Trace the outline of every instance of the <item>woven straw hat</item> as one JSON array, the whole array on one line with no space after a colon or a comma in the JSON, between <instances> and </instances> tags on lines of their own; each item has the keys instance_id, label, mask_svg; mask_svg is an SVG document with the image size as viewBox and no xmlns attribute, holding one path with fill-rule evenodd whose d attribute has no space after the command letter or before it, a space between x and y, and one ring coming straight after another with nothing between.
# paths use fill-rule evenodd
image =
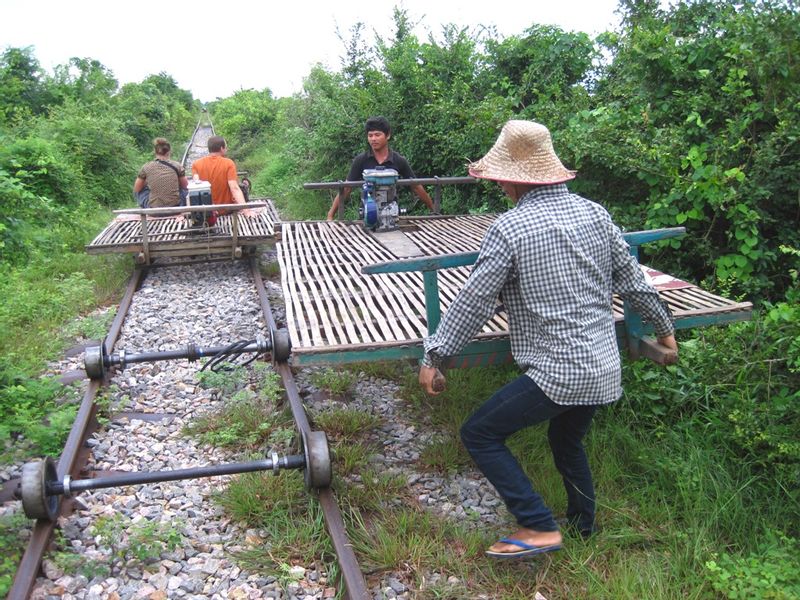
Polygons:
<instances>
[{"instance_id":1,"label":"woven straw hat","mask_svg":"<svg viewBox=\"0 0 800 600\"><path fill-rule=\"evenodd\" d=\"M565 182L574 178L577 172L565 168L555 153L549 131L545 126L531 121L510 120L504 126L495 144L484 157L468 166L469 174L474 177L507 182L527 184L552 184Z\"/></svg>"}]
</instances>

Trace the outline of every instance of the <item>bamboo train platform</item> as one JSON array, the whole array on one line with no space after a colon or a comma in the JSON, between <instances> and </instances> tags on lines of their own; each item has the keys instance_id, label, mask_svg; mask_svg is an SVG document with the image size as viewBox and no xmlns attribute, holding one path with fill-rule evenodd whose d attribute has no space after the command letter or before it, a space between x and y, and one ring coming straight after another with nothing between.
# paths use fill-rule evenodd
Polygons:
<instances>
[{"instance_id":1,"label":"bamboo train platform","mask_svg":"<svg viewBox=\"0 0 800 600\"><path fill-rule=\"evenodd\" d=\"M280 225L280 219L272 201L265 198L255 198L245 205L225 205L231 212L219 217L212 227L192 227L190 221L181 214L175 214L175 208L137 209L127 209L115 211L116 217L86 248L88 254L132 253L138 263L147 264L160 257L198 257L208 260L228 258L237 258L250 253L258 246L273 242L276 230ZM260 209L258 213L250 218L235 213L243 208ZM192 207L190 212L216 210L219 205L210 207Z\"/></svg>"},{"instance_id":2,"label":"bamboo train platform","mask_svg":"<svg viewBox=\"0 0 800 600\"><path fill-rule=\"evenodd\" d=\"M402 218L400 230L376 233L366 231L360 222L287 222L280 225L277 247L287 324L292 346L292 364L331 364L375 360L415 359L422 356L422 340L435 325L426 301L425 277L422 271L388 272L401 263L433 257L478 251L484 233L496 215L457 215ZM641 267L672 311L678 329L750 319L752 303L732 301L646 266ZM497 310L462 356L452 359L450 366L471 366L510 361L507 314L499 303ZM435 270L438 286L438 301L443 315L471 272L471 265ZM619 339L624 339L634 318L625 319L626 310L621 299L614 296L612 304ZM377 263L383 267L366 274Z\"/></svg>"}]
</instances>

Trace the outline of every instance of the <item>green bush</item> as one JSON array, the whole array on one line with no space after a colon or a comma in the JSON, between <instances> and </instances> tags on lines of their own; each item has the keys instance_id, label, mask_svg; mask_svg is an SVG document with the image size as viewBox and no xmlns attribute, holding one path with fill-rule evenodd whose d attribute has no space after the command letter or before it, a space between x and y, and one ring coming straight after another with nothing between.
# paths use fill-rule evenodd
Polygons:
<instances>
[{"instance_id":1,"label":"green bush","mask_svg":"<svg viewBox=\"0 0 800 600\"><path fill-rule=\"evenodd\" d=\"M141 160L135 150L135 143L122 129L122 122L108 111L95 114L87 112L81 105L69 103L54 110L47 119L39 122L35 130L36 135L53 141L62 148L67 168L79 175L83 182L87 199L108 206L117 206L131 197L131 187Z\"/></svg>"},{"instance_id":2,"label":"green bush","mask_svg":"<svg viewBox=\"0 0 800 600\"><path fill-rule=\"evenodd\" d=\"M226 138L226 141L234 153L240 152L242 146L249 143L269 129L275 119L276 111L276 102L269 89L258 91L250 89L237 91L230 97L212 103L209 107L214 123L215 131Z\"/></svg>"},{"instance_id":3,"label":"green bush","mask_svg":"<svg viewBox=\"0 0 800 600\"><path fill-rule=\"evenodd\" d=\"M0 171L5 171L23 185L27 191L37 196L47 198L59 205L76 205L83 194L80 180L70 168L62 149L51 140L34 137L13 139L0 136ZM48 213L40 214L37 203L31 204L18 204L11 206L16 216L22 218L30 218L36 222L47 222Z\"/></svg>"},{"instance_id":4,"label":"green bush","mask_svg":"<svg viewBox=\"0 0 800 600\"><path fill-rule=\"evenodd\" d=\"M705 563L707 577L714 589L727 599L734 600L791 600L800 597L800 541L768 530L758 545L758 550L745 556L729 553L724 553Z\"/></svg>"},{"instance_id":5,"label":"green bush","mask_svg":"<svg viewBox=\"0 0 800 600\"><path fill-rule=\"evenodd\" d=\"M0 425L0 442L6 449L0 456L0 461L5 462L14 458L16 453L26 450L35 454L56 455L60 452L73 423L77 410L77 405L68 401L75 394L71 389L65 388L52 378L28 378L5 358L0 358L0 411L4 415Z\"/></svg>"},{"instance_id":6,"label":"green bush","mask_svg":"<svg viewBox=\"0 0 800 600\"><path fill-rule=\"evenodd\" d=\"M0 195L3 199L3 209L0 213L0 267L4 264L12 264L21 262L25 260L33 243L31 239L34 230L26 217L31 212L31 207L39 206L39 218L45 217L49 214L57 214L55 208L45 199L37 197L26 189L19 180L11 176L5 171L0 168Z\"/></svg>"},{"instance_id":7,"label":"green bush","mask_svg":"<svg viewBox=\"0 0 800 600\"><path fill-rule=\"evenodd\" d=\"M787 320L770 318L771 312L764 316L756 316L752 321L721 328L698 330L692 339L680 343L680 364L665 370L654 369L652 365L641 363L627 364L624 370L625 405L629 407L630 417L637 425L658 430L675 428L716 441L720 449L727 448L731 459L737 457L786 482L797 481L800 476L800 447L796 433L800 428L800 374L792 370L788 361L800 331L800 319Z\"/></svg>"},{"instance_id":8,"label":"green bush","mask_svg":"<svg viewBox=\"0 0 800 600\"><path fill-rule=\"evenodd\" d=\"M6 301L0 306L0 324L7 328L4 330L29 328L43 322L61 321L90 306L93 301L93 285L84 273L78 272L60 276L38 286L26 288L24 284L34 274L35 270L30 270L25 274L17 272L9 274L4 284L0 284L0 289ZM0 341L0 349L4 349L4 343Z\"/></svg>"},{"instance_id":9,"label":"green bush","mask_svg":"<svg viewBox=\"0 0 800 600\"><path fill-rule=\"evenodd\" d=\"M6 515L0 516L0 545L3 549L0 559L0 596L5 597L9 590L13 581L14 574L25 550L26 541L25 536L21 535L23 527L29 522L22 512L10 516Z\"/></svg>"}]
</instances>

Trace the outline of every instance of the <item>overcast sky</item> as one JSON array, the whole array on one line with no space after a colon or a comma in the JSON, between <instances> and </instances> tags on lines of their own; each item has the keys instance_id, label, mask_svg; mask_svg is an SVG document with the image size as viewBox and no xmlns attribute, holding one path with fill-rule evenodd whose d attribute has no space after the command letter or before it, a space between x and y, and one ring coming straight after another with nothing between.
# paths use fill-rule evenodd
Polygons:
<instances>
[{"instance_id":1,"label":"overcast sky","mask_svg":"<svg viewBox=\"0 0 800 600\"><path fill-rule=\"evenodd\" d=\"M302 81L316 62L338 71L344 48L336 33L337 28L347 38L352 24L363 22L369 37L392 35L392 10L395 5L406 8L419 38L425 40L430 32L440 38L441 25L451 23L472 28L494 25L502 37L520 34L534 23L556 25L568 31L583 31L591 35L617 27L616 0L485 0L477 3L469 0L404 0L376 2L345 0L285 0L281 2L233 0L174 2L133 2L125 0L0 0L0 48L32 46L43 68L48 71L74 56L94 58L112 71L120 83L139 82L148 75L164 71L174 77L180 87L190 90L196 98L206 101L228 96L240 89L270 89L275 96L287 96L302 90Z\"/></svg>"}]
</instances>

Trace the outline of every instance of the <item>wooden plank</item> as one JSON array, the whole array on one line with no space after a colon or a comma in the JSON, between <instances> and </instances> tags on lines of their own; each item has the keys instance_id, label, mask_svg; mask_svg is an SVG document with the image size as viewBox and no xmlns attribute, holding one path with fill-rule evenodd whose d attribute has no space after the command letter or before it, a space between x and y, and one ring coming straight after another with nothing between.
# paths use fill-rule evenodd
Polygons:
<instances>
[{"instance_id":1,"label":"wooden plank","mask_svg":"<svg viewBox=\"0 0 800 600\"><path fill-rule=\"evenodd\" d=\"M281 243L277 245L278 257L281 264L281 279L285 302L287 322L293 347L308 346L311 342L308 332L309 327L305 319L305 314L300 300L301 292L295 280L296 270L297 268L292 260L294 254L292 250L294 242L290 226L284 226ZM298 323L299 327L294 324Z\"/></svg>"},{"instance_id":2,"label":"wooden plank","mask_svg":"<svg viewBox=\"0 0 800 600\"><path fill-rule=\"evenodd\" d=\"M397 326L395 319L388 318L386 306L380 303L381 291L378 282L360 277L360 265L356 262L358 255L369 252L368 244L375 242L362 235L361 227L355 228L338 222L328 229L332 239L340 246L352 248L351 257L354 261L349 263L348 268L353 277L360 279L364 284L361 297L364 303L362 310L366 310L365 318L369 315L369 319L382 333L381 338L390 340L404 339L402 332Z\"/></svg>"},{"instance_id":3,"label":"wooden plank","mask_svg":"<svg viewBox=\"0 0 800 600\"><path fill-rule=\"evenodd\" d=\"M419 312L415 314L409 306L407 297L403 295L397 295L395 291L404 289L402 284L413 280L404 277L392 279L388 279L384 274L372 278L377 284L381 291L375 297L376 301L382 302L382 308L383 320L387 320L387 314L393 317L387 321L395 329L399 339L406 337L396 329L397 323L411 335L416 335L420 327L425 328L416 315L424 315L424 303L418 304ZM356 254L358 271L369 261L374 260L373 256L387 255L389 251L364 233L361 227L351 228L349 232L356 248L361 251ZM414 321L411 323L398 317L401 312Z\"/></svg>"},{"instance_id":4,"label":"wooden plank","mask_svg":"<svg viewBox=\"0 0 800 600\"><path fill-rule=\"evenodd\" d=\"M303 253L305 259L318 259L321 254L324 258L324 251L317 250L313 250L307 247L296 247L298 254ZM284 229L290 233L285 234L294 237L300 237L304 234L303 229L308 228L302 225L294 224L289 228ZM356 312L355 306L351 305L353 310L354 316ZM298 260L297 255L293 259ZM328 294L332 293L329 289ZM333 289L335 289L334 285Z\"/></svg>"},{"instance_id":5,"label":"wooden plank","mask_svg":"<svg viewBox=\"0 0 800 600\"><path fill-rule=\"evenodd\" d=\"M357 333L360 341L374 342L382 339L383 335L376 326L373 320L361 315L365 301L370 297L370 292L360 274L351 261L338 260L332 253L335 249L330 243L329 232L324 229L320 231L322 241L327 242L325 246L326 250L320 258L335 271L338 276L337 280L344 286L339 289L344 302L352 306L353 319L358 327Z\"/></svg>"},{"instance_id":6,"label":"wooden plank","mask_svg":"<svg viewBox=\"0 0 800 600\"><path fill-rule=\"evenodd\" d=\"M322 272L325 268L320 269L315 258L317 254L316 249L317 243L313 227L299 228L295 231L298 243L301 250L300 260L308 277L308 282L315 298L317 311L322 320L328 344L344 343L347 337L337 316L339 315L336 288L327 286L325 277Z\"/></svg>"},{"instance_id":7,"label":"wooden plank","mask_svg":"<svg viewBox=\"0 0 800 600\"><path fill-rule=\"evenodd\" d=\"M334 315L340 319L340 323L344 328L343 332L339 327L340 337L344 343L361 343L364 332L363 324L359 315L358 305L352 302L353 296L346 287L341 287L342 279L331 278L330 270L326 267L326 263L323 259L317 263L317 271L321 276L321 281L325 286L326 298L331 299L335 305ZM327 255L326 244L320 235L309 236L309 242L313 241L313 247L309 249L318 259Z\"/></svg>"},{"instance_id":8,"label":"wooden plank","mask_svg":"<svg viewBox=\"0 0 800 600\"><path fill-rule=\"evenodd\" d=\"M407 258L423 256L423 252L419 248L406 234L399 230L372 233L371 236L388 250L395 256L399 258Z\"/></svg>"}]
</instances>

